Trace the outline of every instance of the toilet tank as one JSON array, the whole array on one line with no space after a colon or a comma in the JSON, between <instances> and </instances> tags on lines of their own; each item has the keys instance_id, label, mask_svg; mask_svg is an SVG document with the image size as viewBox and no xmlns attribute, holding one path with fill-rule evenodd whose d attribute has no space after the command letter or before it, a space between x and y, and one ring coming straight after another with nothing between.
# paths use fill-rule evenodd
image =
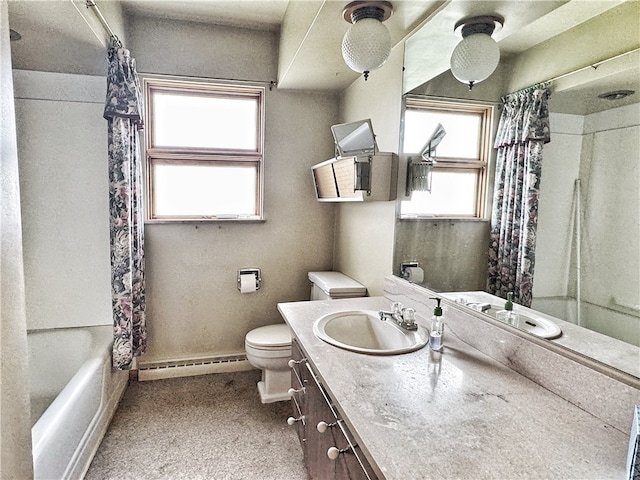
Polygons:
<instances>
[{"instance_id":1,"label":"toilet tank","mask_svg":"<svg viewBox=\"0 0 640 480\"><path fill-rule=\"evenodd\" d=\"M317 300L362 297L366 296L367 291L366 287L341 272L331 271L325 272L309 272L308 277L311 283L310 300Z\"/></svg>"}]
</instances>

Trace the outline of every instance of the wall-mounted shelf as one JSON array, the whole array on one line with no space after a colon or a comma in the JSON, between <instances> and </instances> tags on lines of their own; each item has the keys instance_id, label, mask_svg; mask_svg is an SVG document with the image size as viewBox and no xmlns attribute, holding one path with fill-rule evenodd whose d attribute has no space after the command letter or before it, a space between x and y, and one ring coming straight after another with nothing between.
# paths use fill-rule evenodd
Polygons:
<instances>
[{"instance_id":1,"label":"wall-mounted shelf","mask_svg":"<svg viewBox=\"0 0 640 480\"><path fill-rule=\"evenodd\" d=\"M368 155L348 157L336 157L313 166L312 170L317 198L319 202L354 202L377 201L388 201L396 199L397 189L398 156L392 153L378 153L374 155Z\"/></svg>"}]
</instances>

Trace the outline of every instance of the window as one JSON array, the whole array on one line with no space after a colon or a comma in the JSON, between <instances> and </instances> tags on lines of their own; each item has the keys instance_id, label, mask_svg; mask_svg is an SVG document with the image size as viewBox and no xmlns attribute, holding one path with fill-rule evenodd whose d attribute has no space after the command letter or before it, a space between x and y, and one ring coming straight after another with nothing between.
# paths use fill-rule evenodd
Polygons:
<instances>
[{"instance_id":1,"label":"window","mask_svg":"<svg viewBox=\"0 0 640 480\"><path fill-rule=\"evenodd\" d=\"M148 220L219 220L224 219L257 220L262 218L262 180L264 116L263 111L264 88L150 79L144 80L147 119L145 143L148 208Z\"/></svg>"},{"instance_id":2,"label":"window","mask_svg":"<svg viewBox=\"0 0 640 480\"><path fill-rule=\"evenodd\" d=\"M433 169L431 192L416 191L411 194L411 199L401 202L400 214L402 218L441 217L482 218L484 213L484 203L487 179L487 168L490 151L491 124L493 116L493 107L488 105L461 103L422 99L407 97L406 102L402 151L405 155L417 155L439 123L443 125L446 135L436 149L437 161Z\"/></svg>"}]
</instances>

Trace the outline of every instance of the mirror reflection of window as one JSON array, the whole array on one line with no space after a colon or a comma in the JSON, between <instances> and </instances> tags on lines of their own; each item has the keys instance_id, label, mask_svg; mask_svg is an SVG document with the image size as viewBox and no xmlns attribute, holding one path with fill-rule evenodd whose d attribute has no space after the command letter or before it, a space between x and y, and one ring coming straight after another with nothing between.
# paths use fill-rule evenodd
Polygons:
<instances>
[{"instance_id":1,"label":"mirror reflection of window","mask_svg":"<svg viewBox=\"0 0 640 480\"><path fill-rule=\"evenodd\" d=\"M487 179L487 170L490 148L490 126L493 110L491 105L447 102L407 97L406 103L403 138L403 154L410 155L418 153L423 146L427 136L441 123L447 133L436 149L436 163L433 169L431 192L413 192L410 200L401 201L401 217L443 217L484 218L484 201Z\"/></svg>"},{"instance_id":2,"label":"mirror reflection of window","mask_svg":"<svg viewBox=\"0 0 640 480\"><path fill-rule=\"evenodd\" d=\"M432 181L431 192L423 191L413 192L411 201L403 202L402 214L419 216L428 213L441 216L452 215L474 217L473 207L476 194L476 175L474 171L466 173L458 171L454 172L440 169L432 171Z\"/></svg>"}]
</instances>

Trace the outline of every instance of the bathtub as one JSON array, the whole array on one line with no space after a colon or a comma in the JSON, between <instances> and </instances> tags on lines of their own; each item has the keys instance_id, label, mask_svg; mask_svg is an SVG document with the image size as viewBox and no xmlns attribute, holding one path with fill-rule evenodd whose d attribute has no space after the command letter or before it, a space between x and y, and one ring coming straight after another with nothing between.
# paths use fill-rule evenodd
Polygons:
<instances>
[{"instance_id":1,"label":"bathtub","mask_svg":"<svg viewBox=\"0 0 640 480\"><path fill-rule=\"evenodd\" d=\"M123 371L112 372L110 356L112 326L100 326L29 331L28 335L32 428L32 448L35 479L82 479L105 433L112 416L127 385L128 373Z\"/></svg>"},{"instance_id":2,"label":"bathtub","mask_svg":"<svg viewBox=\"0 0 640 480\"><path fill-rule=\"evenodd\" d=\"M582 301L579 322L578 321L577 303L575 298L567 297L533 297L531 308L555 317L606 335L640 347L640 317L627 312L605 307Z\"/></svg>"}]
</instances>

